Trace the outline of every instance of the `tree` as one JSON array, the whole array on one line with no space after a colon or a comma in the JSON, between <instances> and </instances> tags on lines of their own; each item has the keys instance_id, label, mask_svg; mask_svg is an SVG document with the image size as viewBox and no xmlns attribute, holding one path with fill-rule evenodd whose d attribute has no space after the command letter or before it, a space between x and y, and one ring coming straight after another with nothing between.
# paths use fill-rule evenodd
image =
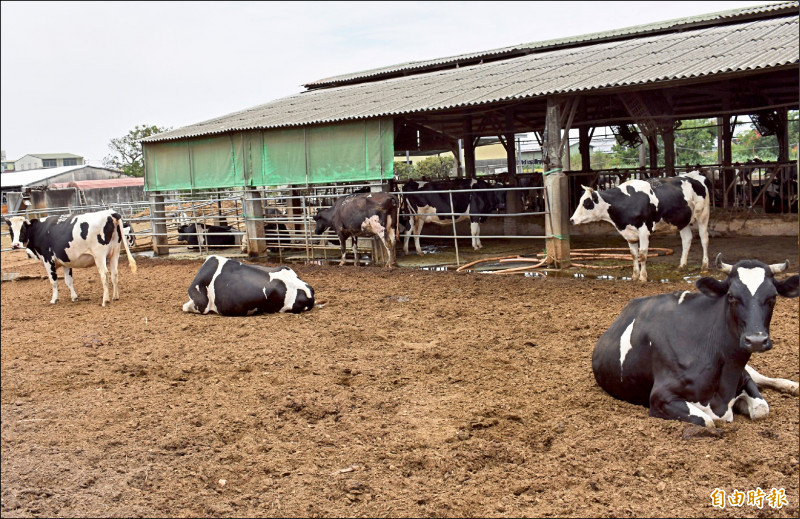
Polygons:
<instances>
[{"instance_id":1,"label":"tree","mask_svg":"<svg viewBox=\"0 0 800 519\"><path fill-rule=\"evenodd\" d=\"M144 165L142 147L138 140L166 131L168 131L172 128L163 128L156 126L143 125L141 126L137 125L134 129L129 131L126 135L120 138L112 138L108 146L113 153L103 159L103 166L122 171L124 174L136 177L144 177Z\"/></svg>"},{"instance_id":2,"label":"tree","mask_svg":"<svg viewBox=\"0 0 800 519\"><path fill-rule=\"evenodd\" d=\"M455 160L453 157L445 156L432 156L426 158L418 163L416 166L417 174L430 180L441 179L448 178L454 168Z\"/></svg>"},{"instance_id":3,"label":"tree","mask_svg":"<svg viewBox=\"0 0 800 519\"><path fill-rule=\"evenodd\" d=\"M415 169L413 163L409 163L396 161L394 163L394 173L395 177L399 180L409 180L413 178Z\"/></svg>"}]
</instances>

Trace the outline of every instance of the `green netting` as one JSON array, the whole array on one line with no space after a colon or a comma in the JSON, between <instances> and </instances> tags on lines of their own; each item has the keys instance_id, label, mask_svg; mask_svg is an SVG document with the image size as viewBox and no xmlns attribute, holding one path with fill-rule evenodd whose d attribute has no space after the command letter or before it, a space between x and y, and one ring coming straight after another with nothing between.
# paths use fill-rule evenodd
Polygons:
<instances>
[{"instance_id":1,"label":"green netting","mask_svg":"<svg viewBox=\"0 0 800 519\"><path fill-rule=\"evenodd\" d=\"M292 129L241 132L208 138L159 143L144 144L146 175L145 187L147 191L236 187L317 184L388 179L393 176L394 137L392 119L349 122L331 125Z\"/></svg>"}]
</instances>

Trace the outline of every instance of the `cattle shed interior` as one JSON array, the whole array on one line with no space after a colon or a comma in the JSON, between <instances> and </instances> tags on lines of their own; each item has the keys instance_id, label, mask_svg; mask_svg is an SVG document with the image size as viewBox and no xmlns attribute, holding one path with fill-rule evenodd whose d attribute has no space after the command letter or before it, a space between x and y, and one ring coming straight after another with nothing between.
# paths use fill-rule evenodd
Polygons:
<instances>
[{"instance_id":1,"label":"cattle shed interior","mask_svg":"<svg viewBox=\"0 0 800 519\"><path fill-rule=\"evenodd\" d=\"M243 190L244 213L259 220L273 200L265 192L289 189L276 197L299 214L321 201L294 197L303 188L303 194L336 193L336 186L375 184L392 191L394 156L454 151L459 176L475 177L475 147L481 137L497 137L507 150L508 175L502 180L511 188L518 186L514 134L534 131L543 149L544 174L540 181L547 194L545 232L548 254L557 267L569 262L569 209L580 195L580 183L592 183L588 146L595 127L616 127L640 135L650 149L650 165L640 173L643 178L675 175L674 131L684 119L717 118L721 130L719 167L713 177L726 187L731 171L732 120L746 114L777 135L780 146L777 171L796 176L798 164L788 161L787 111L798 109L799 83L798 2L781 2L634 27L403 64L336 76L307 83L304 92L143 139L146 187L156 211L166 214L164 197L170 193L195 194L208 190ZM582 163L562 165L562 152L569 129L578 129ZM507 207L511 215L520 212L519 191L510 190ZM657 165L657 136L664 140L664 168ZM246 227L250 240L264 238L259 225ZM159 229L154 229L154 251L167 252L157 237ZM512 222L505 228L510 235L520 232ZM253 245L249 252L263 252L264 243Z\"/></svg>"}]
</instances>

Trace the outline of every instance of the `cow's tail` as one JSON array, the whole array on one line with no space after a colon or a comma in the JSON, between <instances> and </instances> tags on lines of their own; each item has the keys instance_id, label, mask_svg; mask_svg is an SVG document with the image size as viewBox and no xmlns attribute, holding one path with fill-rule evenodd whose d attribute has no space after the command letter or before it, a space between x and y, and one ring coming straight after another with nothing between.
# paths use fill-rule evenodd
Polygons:
<instances>
[{"instance_id":1,"label":"cow's tail","mask_svg":"<svg viewBox=\"0 0 800 519\"><path fill-rule=\"evenodd\" d=\"M396 243L400 238L399 230L400 224L400 214L401 214L404 201L403 197L402 192L398 194L398 199L396 215L395 226L394 233L395 231L395 237Z\"/></svg>"},{"instance_id":2,"label":"cow's tail","mask_svg":"<svg viewBox=\"0 0 800 519\"><path fill-rule=\"evenodd\" d=\"M123 232L123 225L124 223L121 215L117 215L117 226L119 235L125 249L127 256L129 265L133 274L137 274L137 265L129 249L128 241ZM131 232L134 230L131 226Z\"/></svg>"}]
</instances>

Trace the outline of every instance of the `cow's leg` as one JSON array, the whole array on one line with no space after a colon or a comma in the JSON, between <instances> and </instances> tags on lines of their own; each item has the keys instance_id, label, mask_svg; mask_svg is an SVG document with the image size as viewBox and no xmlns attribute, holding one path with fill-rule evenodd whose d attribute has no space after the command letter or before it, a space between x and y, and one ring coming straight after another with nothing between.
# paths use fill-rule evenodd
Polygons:
<instances>
[{"instance_id":1,"label":"cow's leg","mask_svg":"<svg viewBox=\"0 0 800 519\"><path fill-rule=\"evenodd\" d=\"M471 222L470 227L472 238L472 245L474 250L478 250L482 247L479 236L480 232L480 222Z\"/></svg>"},{"instance_id":2,"label":"cow's leg","mask_svg":"<svg viewBox=\"0 0 800 519\"><path fill-rule=\"evenodd\" d=\"M708 234L708 216L707 211L703 218L698 218L698 231L703 252L703 255L701 267L701 271L707 271L709 267L708 248L709 235Z\"/></svg>"},{"instance_id":3,"label":"cow's leg","mask_svg":"<svg viewBox=\"0 0 800 519\"><path fill-rule=\"evenodd\" d=\"M110 302L109 294L108 281L108 276L109 272L106 263L106 255L102 255L95 258L95 263L99 272L103 288L103 295L102 306L106 306L107 303Z\"/></svg>"},{"instance_id":4,"label":"cow's leg","mask_svg":"<svg viewBox=\"0 0 800 519\"><path fill-rule=\"evenodd\" d=\"M647 282L647 275L646 266L649 247L649 232L644 224L639 232L639 238L638 257L641 265L640 267L639 282Z\"/></svg>"},{"instance_id":5,"label":"cow's leg","mask_svg":"<svg viewBox=\"0 0 800 519\"><path fill-rule=\"evenodd\" d=\"M57 303L59 298L57 282L57 268L54 261L47 261L43 258L42 260L48 276L51 282L52 290L52 295L50 303L53 304Z\"/></svg>"},{"instance_id":6,"label":"cow's leg","mask_svg":"<svg viewBox=\"0 0 800 519\"><path fill-rule=\"evenodd\" d=\"M69 289L71 294L71 301L78 301L78 296L74 289L74 281L72 275L72 268L66 268L65 266L64 271L65 283Z\"/></svg>"},{"instance_id":7,"label":"cow's leg","mask_svg":"<svg viewBox=\"0 0 800 519\"><path fill-rule=\"evenodd\" d=\"M680 420L707 427L714 427L714 418L703 409L691 403L681 399L676 399L671 395L660 396L655 390L651 393L650 402L649 415L653 417L672 420Z\"/></svg>"},{"instance_id":8,"label":"cow's leg","mask_svg":"<svg viewBox=\"0 0 800 519\"><path fill-rule=\"evenodd\" d=\"M407 228L405 231L403 241L403 251L404 255L407 255L409 250L408 249L409 242L415 223L415 218L412 216L410 216Z\"/></svg>"},{"instance_id":9,"label":"cow's leg","mask_svg":"<svg viewBox=\"0 0 800 519\"><path fill-rule=\"evenodd\" d=\"M686 267L688 263L688 257L692 239L693 235L691 227L688 225L680 230L680 235L682 243L682 250L679 264L678 268L681 269Z\"/></svg>"},{"instance_id":10,"label":"cow's leg","mask_svg":"<svg viewBox=\"0 0 800 519\"><path fill-rule=\"evenodd\" d=\"M787 379L775 378L770 378L762 375L748 364L745 367L746 372L758 388L768 388L776 390L780 392L788 393L798 397L800 394L800 387L798 383Z\"/></svg>"},{"instance_id":11,"label":"cow's leg","mask_svg":"<svg viewBox=\"0 0 800 519\"><path fill-rule=\"evenodd\" d=\"M638 280L640 275L639 252L639 243L629 241L628 243L633 260L633 267L632 280L634 281Z\"/></svg>"},{"instance_id":12,"label":"cow's leg","mask_svg":"<svg viewBox=\"0 0 800 519\"><path fill-rule=\"evenodd\" d=\"M344 266L345 264L346 252L346 238L347 237L342 234L338 234L339 242L340 240L341 256L341 260L339 266Z\"/></svg>"},{"instance_id":13,"label":"cow's leg","mask_svg":"<svg viewBox=\"0 0 800 519\"><path fill-rule=\"evenodd\" d=\"M356 236L352 236L351 238L352 242L352 246L354 257L354 265L358 267L359 265L359 256L357 246L358 241L358 237Z\"/></svg>"},{"instance_id":14,"label":"cow's leg","mask_svg":"<svg viewBox=\"0 0 800 519\"><path fill-rule=\"evenodd\" d=\"M769 412L769 407L766 401L760 393L756 385L750 376L745 373L744 377L744 383L740 390L740 393L735 400L733 406L734 411L749 417L752 421L766 417Z\"/></svg>"},{"instance_id":15,"label":"cow's leg","mask_svg":"<svg viewBox=\"0 0 800 519\"><path fill-rule=\"evenodd\" d=\"M419 218L415 218L413 226L414 230L413 232L414 236L414 242L416 251L419 256L423 254L421 249L420 240L420 235L425 222Z\"/></svg>"},{"instance_id":16,"label":"cow's leg","mask_svg":"<svg viewBox=\"0 0 800 519\"><path fill-rule=\"evenodd\" d=\"M387 247L388 259L385 266L389 268L393 268L396 262L396 244L395 223L391 215L387 215L386 231L388 239L388 246L385 240L383 245Z\"/></svg>"},{"instance_id":17,"label":"cow's leg","mask_svg":"<svg viewBox=\"0 0 800 519\"><path fill-rule=\"evenodd\" d=\"M118 268L119 252L111 256L109 264L110 269L110 273L113 290L113 300L119 300L118 281Z\"/></svg>"}]
</instances>

